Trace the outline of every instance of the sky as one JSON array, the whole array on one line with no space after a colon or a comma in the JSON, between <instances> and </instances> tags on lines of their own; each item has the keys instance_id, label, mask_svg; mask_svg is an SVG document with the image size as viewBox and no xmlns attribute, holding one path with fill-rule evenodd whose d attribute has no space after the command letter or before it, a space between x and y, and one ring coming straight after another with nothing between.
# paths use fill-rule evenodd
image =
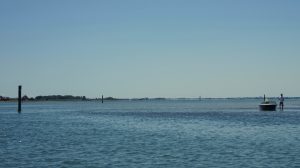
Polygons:
<instances>
[{"instance_id":1,"label":"sky","mask_svg":"<svg viewBox=\"0 0 300 168\"><path fill-rule=\"evenodd\" d=\"M102 95L123 98L152 97L167 97L171 98L186 97L248 97L265 95L270 96L279 96L281 92L286 96L300 96L300 80L299 76L300 68L300 1L295 0L162 0L22 0L0 0L0 96L17 97L17 85L23 85L22 93L31 97L54 94L84 96L95 98Z\"/></svg>"}]
</instances>

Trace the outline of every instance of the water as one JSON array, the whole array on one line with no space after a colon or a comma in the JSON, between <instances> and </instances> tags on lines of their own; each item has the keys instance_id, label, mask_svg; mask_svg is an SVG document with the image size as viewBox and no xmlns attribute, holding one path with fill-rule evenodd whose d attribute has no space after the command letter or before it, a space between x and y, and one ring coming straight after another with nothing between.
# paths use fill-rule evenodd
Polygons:
<instances>
[{"instance_id":1,"label":"water","mask_svg":"<svg viewBox=\"0 0 300 168\"><path fill-rule=\"evenodd\" d=\"M16 102L0 102L0 167L8 168L15 167L113 167L213 167L300 167L300 99L286 99L286 111L266 112L257 111L260 100L252 99L213 99L200 101L194 100L127 101L117 101L101 103L97 102L29 102L23 104L23 111L21 115L16 112Z\"/></svg>"}]
</instances>

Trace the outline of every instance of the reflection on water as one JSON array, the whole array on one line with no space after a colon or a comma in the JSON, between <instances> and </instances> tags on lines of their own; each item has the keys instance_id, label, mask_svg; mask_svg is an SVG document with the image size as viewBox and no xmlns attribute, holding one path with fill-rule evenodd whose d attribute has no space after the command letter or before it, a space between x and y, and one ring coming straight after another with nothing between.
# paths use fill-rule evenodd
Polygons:
<instances>
[{"instance_id":1,"label":"reflection on water","mask_svg":"<svg viewBox=\"0 0 300 168\"><path fill-rule=\"evenodd\" d=\"M192 100L134 101L119 101L102 103L96 102L33 102L24 104L22 114L17 114L15 103L0 103L0 167L300 167L299 153L300 149L300 102L296 99L286 100L286 110L273 112L260 112L257 107L261 100L251 99L226 99L224 100L204 100L200 101Z\"/></svg>"}]
</instances>

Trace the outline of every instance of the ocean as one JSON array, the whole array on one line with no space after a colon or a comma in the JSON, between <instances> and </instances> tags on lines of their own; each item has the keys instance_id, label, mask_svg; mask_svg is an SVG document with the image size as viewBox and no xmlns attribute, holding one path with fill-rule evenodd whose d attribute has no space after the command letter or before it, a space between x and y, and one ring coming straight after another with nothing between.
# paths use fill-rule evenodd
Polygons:
<instances>
[{"instance_id":1,"label":"ocean","mask_svg":"<svg viewBox=\"0 0 300 168\"><path fill-rule=\"evenodd\" d=\"M153 167L170 168L193 167L264 167L280 168L285 167L300 167L300 99L286 99L284 111L265 112L259 111L258 106L260 99L204 99L200 101L196 99L178 100L148 100L132 101L126 100L101 102L97 101L58 101L24 102L22 113L18 115L16 102L0 102L0 167L7 168L21 167L25 168L48 167L130 167L144 168Z\"/></svg>"}]
</instances>

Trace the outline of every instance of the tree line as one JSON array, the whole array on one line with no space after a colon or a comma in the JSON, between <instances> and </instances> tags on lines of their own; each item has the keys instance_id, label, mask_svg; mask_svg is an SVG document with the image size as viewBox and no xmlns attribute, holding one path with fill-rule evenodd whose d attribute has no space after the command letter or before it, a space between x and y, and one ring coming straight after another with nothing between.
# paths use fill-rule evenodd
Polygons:
<instances>
[{"instance_id":1,"label":"tree line","mask_svg":"<svg viewBox=\"0 0 300 168\"><path fill-rule=\"evenodd\" d=\"M86 100L88 99L84 96L80 96L64 95L55 95L39 96L34 97L36 98L32 97L28 97L27 95L25 95L22 97L22 101L40 101L57 100ZM18 98L13 98L0 96L0 101L6 101L15 100Z\"/></svg>"}]
</instances>

